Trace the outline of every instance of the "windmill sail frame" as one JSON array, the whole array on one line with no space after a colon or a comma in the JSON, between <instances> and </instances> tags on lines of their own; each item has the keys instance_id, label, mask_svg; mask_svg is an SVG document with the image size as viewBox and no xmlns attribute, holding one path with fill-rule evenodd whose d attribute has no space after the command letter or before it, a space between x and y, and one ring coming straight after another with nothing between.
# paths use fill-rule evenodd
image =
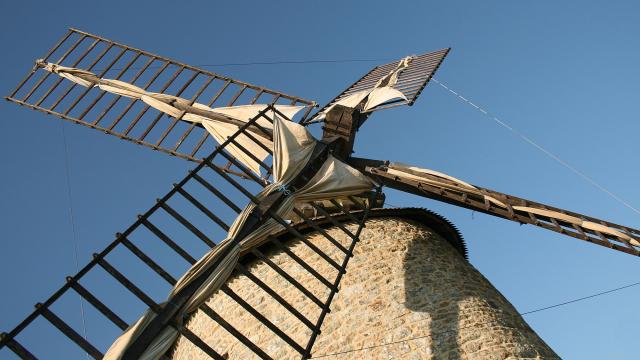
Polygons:
<instances>
[{"instance_id":1,"label":"windmill sail frame","mask_svg":"<svg viewBox=\"0 0 640 360\"><path fill-rule=\"evenodd\" d=\"M409 59L410 61L404 69L396 75L397 82L391 86L393 89L397 90L404 95L404 98L398 98L382 103L364 112L367 113L399 106L404 105L412 106L420 95L442 63L451 49L443 49L407 58L377 66L372 69L333 99L307 120L303 120L302 123L310 123L319 121L320 116L340 101L363 91L373 90L384 78L388 76L400 67L405 60Z\"/></svg>"},{"instance_id":2,"label":"windmill sail frame","mask_svg":"<svg viewBox=\"0 0 640 360\"><path fill-rule=\"evenodd\" d=\"M220 233L225 233L231 225L223 220L230 213L239 214L242 204L232 200L224 187L233 188L249 203L260 204L250 189L263 189L265 182L224 149L251 127L259 127L258 119L273 121L267 114L272 113L285 117L270 105L247 123L204 159L165 195L123 232L102 251L93 255L93 259L76 274L66 278L66 283L47 300L36 305L36 309L13 330L0 336L0 350L5 347L24 360L38 358L18 338L23 331L40 319L44 319L74 344L95 359L102 359L104 352L84 337L52 309L64 296L74 292L122 332L130 325L113 309L107 305L108 301L89 288L93 284L80 282L99 271L119 283L125 293L130 293L144 306L157 313L161 312L166 305L143 290L141 284L130 278L132 265L116 264L113 258L118 251L125 251L138 261L138 265L147 268L170 285L176 284L176 277L143 249L143 245L154 239L159 245L164 244L191 266L200 255L194 255L184 248L184 239L175 240L153 218L157 213L162 213L201 242L206 249L218 246L210 234L212 225L217 226ZM298 225L289 223L274 212L267 212L266 216L284 226L283 233L270 236L241 256L260 258L264 257L262 247L274 247L286 253L304 269L326 286L327 292L324 300L313 294L291 277L284 277L319 307L318 318L309 319L278 295L278 289L272 289L255 277L250 277L253 281L310 329L308 343L299 344L267 318L227 287L223 286L221 291L236 300L238 304L305 359L311 357L311 350L340 282L371 208L376 201L371 193L366 201L349 195L354 212L331 198L332 209L327 208L321 203L310 202L320 216L313 219L296 208L293 212L301 219ZM284 235L301 241L336 270L335 279L329 279L319 273L308 263L291 253L279 238ZM270 359L270 355L224 319L227 314L218 314L204 303L199 309L235 337L237 341L250 349L261 358ZM187 328L175 321L170 324L185 338L202 351L215 359L224 359L219 350L214 349ZM337 261L307 240L300 229L304 227L319 234L341 252L341 260ZM322 229L328 225L338 227L351 239L349 246L342 245ZM203 225L192 220L193 212L182 211L175 203L178 199L187 204L209 222ZM238 179L230 176L222 165L227 162L233 163L234 171L243 173L246 178ZM246 273L241 262L234 267L234 273L241 274ZM347 222L358 224L354 233L342 225ZM207 205L215 196L219 200L214 207ZM276 264L270 263L279 274L285 273ZM213 175L222 181L217 182L210 180ZM123 296L121 292L108 296ZM242 151L249 152L245 148L238 146ZM194 186L198 186L201 191L195 191ZM145 239L143 243L133 239Z\"/></svg>"},{"instance_id":3,"label":"windmill sail frame","mask_svg":"<svg viewBox=\"0 0 640 360\"><path fill-rule=\"evenodd\" d=\"M414 167L390 164L375 160L363 159L351 159L352 165L361 168L364 172L376 177L378 181L386 186L436 200L520 223L533 225L578 239L635 256L640 256L640 230L551 206L469 184L441 173L423 169L416 171Z\"/></svg>"},{"instance_id":4,"label":"windmill sail frame","mask_svg":"<svg viewBox=\"0 0 640 360\"><path fill-rule=\"evenodd\" d=\"M179 62L76 29L71 28L37 63L49 62L58 65L95 72L99 78L105 77L134 84L145 90L186 98L193 104L198 101L210 107L226 107L257 104L279 104L308 106L301 118L306 119L315 103L292 95L247 83ZM43 112L172 155L196 162L211 153L216 144L200 124L181 121L159 112L137 99L132 99L91 88L84 88L44 70L39 66L35 66L5 99L23 106Z\"/></svg>"}]
</instances>

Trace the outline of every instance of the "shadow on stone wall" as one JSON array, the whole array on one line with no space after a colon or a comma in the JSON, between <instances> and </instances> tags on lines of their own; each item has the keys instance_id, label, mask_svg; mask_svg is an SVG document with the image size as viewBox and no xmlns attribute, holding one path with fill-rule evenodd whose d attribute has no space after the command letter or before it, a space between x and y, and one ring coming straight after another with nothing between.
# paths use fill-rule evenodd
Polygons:
<instances>
[{"instance_id":1,"label":"shadow on stone wall","mask_svg":"<svg viewBox=\"0 0 640 360\"><path fill-rule=\"evenodd\" d=\"M410 242L403 261L405 276L405 305L408 310L426 315L418 318L410 327L414 332L413 336L421 336L430 335L431 353L434 359L442 359L457 360L461 358L460 349L458 344L459 326L459 304L463 299L463 283L465 267L462 263L467 263L446 241L439 237L429 238L417 238Z\"/></svg>"},{"instance_id":2,"label":"shadow on stone wall","mask_svg":"<svg viewBox=\"0 0 640 360\"><path fill-rule=\"evenodd\" d=\"M528 325L504 296L492 286L490 282L470 264L443 238L433 234L426 236L416 236L409 244L403 260L405 293L405 308L418 314L416 323L409 326L413 337L418 336L430 335L431 355L435 359L446 359L457 360L463 357L468 359L503 358L525 358L560 359Z\"/></svg>"}]
</instances>

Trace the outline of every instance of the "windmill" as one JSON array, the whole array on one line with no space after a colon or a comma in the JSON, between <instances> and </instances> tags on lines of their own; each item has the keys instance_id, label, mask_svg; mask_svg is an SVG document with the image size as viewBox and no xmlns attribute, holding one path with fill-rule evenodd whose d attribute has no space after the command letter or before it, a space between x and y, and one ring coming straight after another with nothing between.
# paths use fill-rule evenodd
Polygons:
<instances>
[{"instance_id":1,"label":"windmill","mask_svg":"<svg viewBox=\"0 0 640 360\"><path fill-rule=\"evenodd\" d=\"M269 350L229 321L230 314L213 308L208 301L214 294L223 293L300 358L310 358L354 251L368 220L377 213L384 203L383 187L389 187L525 224L530 224L636 256L640 254L640 231L638 230L480 187L439 172L399 163L352 157L356 132L373 112L414 103L448 53L449 48L377 66L316 112L314 102L219 75L71 28L8 96L7 100L197 163L194 169L100 252L46 301L37 304L35 311L0 339L0 349L7 348L23 359L36 359L31 346L22 345L19 335L43 320L91 357L98 359L169 358L177 340L189 342L214 360L229 357L185 325L195 313L203 313L258 358L276 358ZM77 293L120 332L113 343L97 345L90 342L55 312L55 305L71 293ZM259 311L226 281L237 273L243 275L304 326L304 343ZM119 294L96 294L95 281L85 280L98 272L118 283L147 309L137 320L126 322L108 303ZM318 308L313 319L308 317L276 289L254 275L246 265L252 261L262 261ZM321 298L267 255L273 249L286 254L313 279L326 288ZM146 267L169 285L168 297L150 297L134 279L137 266ZM179 278L160 264L148 242L165 246L186 263L186 272ZM464 243L454 227L441 217L425 212L429 227L446 236L457 251L465 253ZM293 240L302 243L332 270L331 278L290 249L288 242ZM207 249L196 256L184 248L188 235ZM314 123L323 123L323 139L315 140L304 126ZM311 232L324 239L332 254L307 237ZM117 255L124 250L134 261L123 262ZM328 228L336 229L347 242L338 239ZM182 230L165 227L169 220Z\"/></svg>"}]
</instances>

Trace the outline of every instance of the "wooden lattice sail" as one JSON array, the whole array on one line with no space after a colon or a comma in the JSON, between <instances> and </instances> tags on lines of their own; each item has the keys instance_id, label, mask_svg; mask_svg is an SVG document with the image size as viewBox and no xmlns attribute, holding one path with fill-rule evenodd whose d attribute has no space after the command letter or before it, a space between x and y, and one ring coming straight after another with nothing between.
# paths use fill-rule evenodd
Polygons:
<instances>
[{"instance_id":1,"label":"wooden lattice sail","mask_svg":"<svg viewBox=\"0 0 640 360\"><path fill-rule=\"evenodd\" d=\"M32 353L19 343L18 337L20 333L38 319L45 319L94 358L101 359L105 352L84 338L51 309L68 292L75 291L118 328L125 330L130 325L118 315L117 311L104 305L123 295L114 291L99 297L82 284L85 279L103 271L122 285L122 291L128 291L152 312L159 315L164 314L175 306L177 299L163 303L161 298L151 296L142 290L141 286L130 279L131 274L146 266L171 286L176 285L178 275L163 268L134 240L142 238L145 242L156 241L158 245L163 243L189 264L196 264L196 258L203 256L192 254L183 248L182 243L187 239L175 239L166 234L167 223L155 219L169 217L213 251L219 246L218 242L234 225L227 219L232 219L234 214L242 214L243 201L258 206L265 206L265 202L250 189L261 189L264 185L263 180L229 154L225 149L238 136L257 123L257 117L248 122L194 169L168 193L124 231L109 245L77 274L68 278L67 283L46 301L37 305L35 311L16 328L2 337L2 345L8 347L23 358L34 358ZM321 224L311 219L295 207L291 209L295 215L311 228L323 233L327 240L343 253L340 261L329 257L315 245L305 240L299 231L280 215L272 196L271 205L249 214L249 220L258 224L272 222L283 231L302 241L338 271L335 279L328 279L320 275L309 265L297 257L300 265L325 284L331 290L323 300L313 296L313 301L319 301L324 312L314 319L303 318L306 323L311 325L312 332L307 343L295 343L266 318L257 319L270 328L301 355L308 357L315 338L338 285L373 200L354 197L348 191L344 194L356 208L348 211L341 203L330 198L333 208L324 208L321 203L306 202L324 215L324 222L341 223L330 212L337 212L362 225L354 232L343 229L352 239L351 245L344 246L321 230ZM172 328L214 359L223 357L205 344L180 324L183 314L176 318L170 317L163 326ZM274 235L259 238L252 246L240 248L241 253L250 252L259 255L261 246L283 246ZM228 327L224 314L211 314L212 318L237 336L238 340L259 353L264 353L240 333ZM137 258L137 262L116 265L110 259L121 251L128 251ZM295 198L300 185L292 184L283 190L274 192L282 199ZM225 171L223 166L227 161L233 164L233 170L244 174L247 179L235 179ZM193 209L200 213L199 224L206 218L207 222L197 227L194 221L185 216L195 216ZM277 301L283 301L277 294L279 289L265 288ZM239 303L250 313L255 314L255 310L238 298ZM274 107L269 106L258 117L269 119L265 114L270 110L278 113ZM282 303L288 308L295 313L295 304ZM193 210L185 209L177 204L186 202ZM239 262L230 271L243 271ZM208 311L206 304L196 308ZM211 227L217 227L219 231L213 232ZM295 284L302 289L303 285Z\"/></svg>"},{"instance_id":2,"label":"wooden lattice sail","mask_svg":"<svg viewBox=\"0 0 640 360\"><path fill-rule=\"evenodd\" d=\"M173 117L144 102L139 98L128 96L123 92L106 91L120 84L127 84L146 92L169 95L184 99L184 106L198 104L217 109L221 116L231 107L274 104L306 107L300 118L305 119L311 111L314 103L304 99L230 78L75 29L70 29L57 44L50 49L42 59L35 60L35 66L6 99L24 106L34 109L176 156L195 161L211 153L216 143L199 122L181 121L183 116ZM99 79L108 79L111 83L99 85Z\"/></svg>"}]
</instances>

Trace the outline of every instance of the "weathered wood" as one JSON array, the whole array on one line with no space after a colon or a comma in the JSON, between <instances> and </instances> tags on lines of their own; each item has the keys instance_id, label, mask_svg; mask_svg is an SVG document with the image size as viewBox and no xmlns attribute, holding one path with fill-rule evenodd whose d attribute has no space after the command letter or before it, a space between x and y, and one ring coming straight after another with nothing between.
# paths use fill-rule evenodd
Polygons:
<instances>
[{"instance_id":1,"label":"weathered wood","mask_svg":"<svg viewBox=\"0 0 640 360\"><path fill-rule=\"evenodd\" d=\"M336 105L327 113L323 127L323 132L322 141L334 144L334 153L345 159L351 156L353 149L355 139L355 135L359 128L366 119L367 116L356 109L350 108L340 105Z\"/></svg>"}]
</instances>

